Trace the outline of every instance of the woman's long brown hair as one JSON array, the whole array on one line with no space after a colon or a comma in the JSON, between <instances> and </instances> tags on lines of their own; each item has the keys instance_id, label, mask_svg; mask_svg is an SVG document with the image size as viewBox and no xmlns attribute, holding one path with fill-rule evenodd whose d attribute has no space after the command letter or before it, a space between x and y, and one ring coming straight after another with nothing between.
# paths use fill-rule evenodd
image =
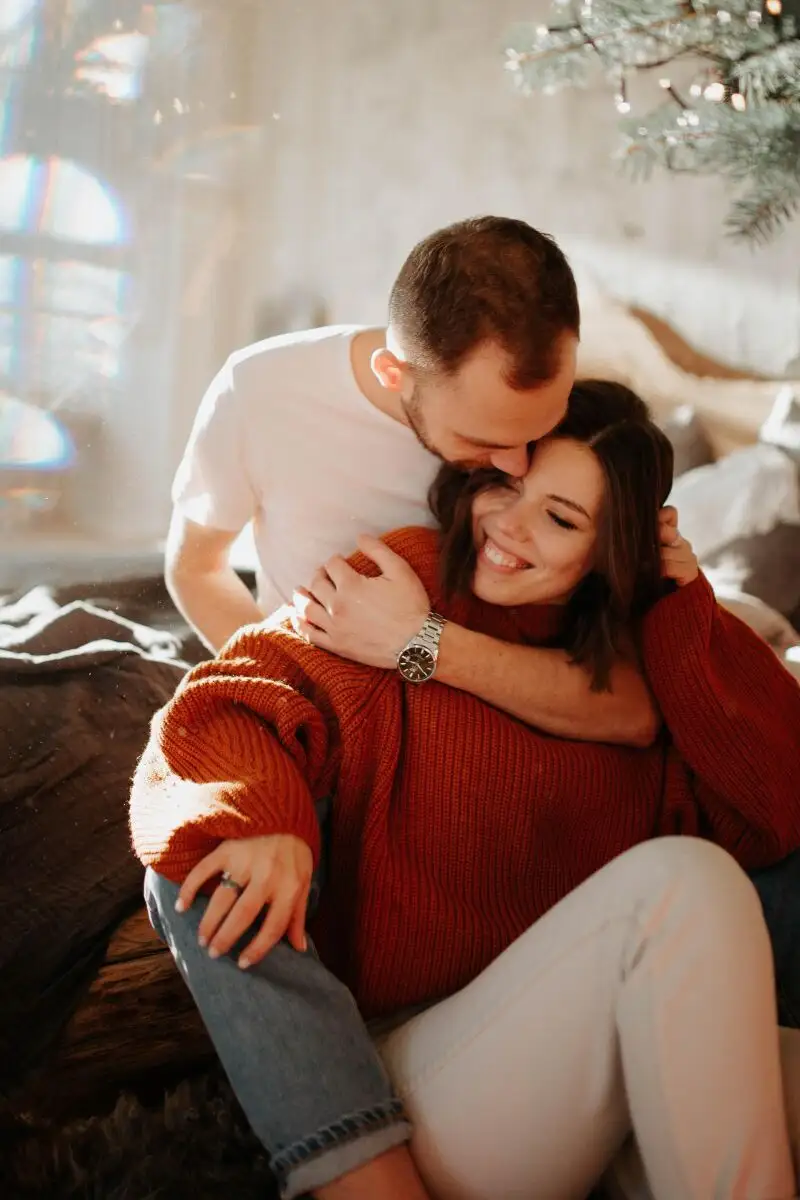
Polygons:
<instances>
[{"instance_id":1,"label":"woman's long brown hair","mask_svg":"<svg viewBox=\"0 0 800 1200\"><path fill-rule=\"evenodd\" d=\"M591 572L582 580L566 605L562 643L574 662L588 668L594 690L608 690L614 660L627 651L640 618L663 592L658 514L671 491L673 476L673 449L666 435L652 422L648 408L638 396L622 384L593 380L576 383L570 396L567 415L551 436L575 440L592 448L604 473L605 500L599 526L596 562ZM441 578L445 595L463 594L470 589L476 563L471 514L473 498L480 492L507 482L505 475L493 469L467 471L447 463L440 470L429 492L430 507L440 526L442 543Z\"/></svg>"}]
</instances>

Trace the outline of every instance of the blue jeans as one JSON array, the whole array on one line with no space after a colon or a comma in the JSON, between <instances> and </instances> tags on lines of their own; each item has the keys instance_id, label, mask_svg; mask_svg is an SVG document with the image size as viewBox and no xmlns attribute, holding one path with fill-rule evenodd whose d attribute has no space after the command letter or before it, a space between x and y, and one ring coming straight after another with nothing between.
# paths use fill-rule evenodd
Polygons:
<instances>
[{"instance_id":1,"label":"blue jeans","mask_svg":"<svg viewBox=\"0 0 800 1200\"><path fill-rule=\"evenodd\" d=\"M228 955L213 961L198 944L198 928L208 900L200 898L185 915L176 913L177 886L148 869L145 880L145 896L152 926L170 949L196 1003L231 1084L251 1126L268 1151L281 1195L287 1199L311 1192L409 1139L411 1128L350 992L321 964L310 942L307 953L299 953L284 940L260 963L242 972L236 958L252 934L243 938Z\"/></svg>"},{"instance_id":2,"label":"blue jeans","mask_svg":"<svg viewBox=\"0 0 800 1200\"><path fill-rule=\"evenodd\" d=\"M751 873L751 878L759 894L772 943L777 985L779 1024L791 1028L800 1028L800 849L777 864Z\"/></svg>"},{"instance_id":3,"label":"blue jeans","mask_svg":"<svg viewBox=\"0 0 800 1200\"><path fill-rule=\"evenodd\" d=\"M288 1199L319 1188L410 1138L410 1126L350 992L324 968L312 950L302 955L282 941L261 963L243 973L235 964L241 945L215 962L197 944L197 930L207 901L200 898L186 915L174 912L177 887L148 870L145 891L153 927L168 944L200 1010L218 1054L250 1124L269 1151L282 1196ZM800 1008L800 856L799 851L776 866L753 873L775 949L781 1024L797 1027Z\"/></svg>"}]
</instances>

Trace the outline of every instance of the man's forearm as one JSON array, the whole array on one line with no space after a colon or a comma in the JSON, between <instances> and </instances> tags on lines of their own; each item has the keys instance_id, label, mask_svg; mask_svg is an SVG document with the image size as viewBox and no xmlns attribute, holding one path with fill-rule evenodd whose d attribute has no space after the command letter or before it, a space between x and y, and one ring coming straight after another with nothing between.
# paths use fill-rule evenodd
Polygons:
<instances>
[{"instance_id":1,"label":"man's forearm","mask_svg":"<svg viewBox=\"0 0 800 1200\"><path fill-rule=\"evenodd\" d=\"M243 626L260 622L264 616L248 589L231 567L219 571L203 573L168 572L166 581L171 596L176 606L206 646L215 654Z\"/></svg>"},{"instance_id":2,"label":"man's forearm","mask_svg":"<svg viewBox=\"0 0 800 1200\"><path fill-rule=\"evenodd\" d=\"M561 737L642 747L651 744L659 730L660 718L647 685L633 663L620 662L612 669L611 692L591 692L589 674L581 667L572 664L563 650L507 644L453 624L447 624L442 635L436 677L440 682L468 692L543 731Z\"/></svg>"}]
</instances>

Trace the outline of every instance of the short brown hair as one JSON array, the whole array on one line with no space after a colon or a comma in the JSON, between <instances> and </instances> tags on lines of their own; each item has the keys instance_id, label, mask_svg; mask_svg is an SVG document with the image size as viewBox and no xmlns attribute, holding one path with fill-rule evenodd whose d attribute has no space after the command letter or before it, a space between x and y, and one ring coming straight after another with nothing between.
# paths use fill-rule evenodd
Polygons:
<instances>
[{"instance_id":1,"label":"short brown hair","mask_svg":"<svg viewBox=\"0 0 800 1200\"><path fill-rule=\"evenodd\" d=\"M517 219L485 216L459 222L430 235L413 249L393 285L389 306L389 323L398 333L410 361L424 370L452 375L478 346L487 341L497 342L510 356L509 384L521 390L551 380L557 372L558 343L566 332L579 337L580 319L576 282L566 258L552 237Z\"/></svg>"},{"instance_id":2,"label":"short brown hair","mask_svg":"<svg viewBox=\"0 0 800 1200\"><path fill-rule=\"evenodd\" d=\"M565 607L565 622L561 642L575 663L584 664L590 672L593 690L608 690L613 660L626 651L638 620L663 592L659 513L671 490L673 475L673 447L664 433L653 423L644 401L624 385L602 381L581 381L573 387L566 417L550 436L574 439L592 448L603 470L606 496L599 532L598 556L595 568L582 580ZM480 492L507 482L505 475L491 468L467 472L451 464L443 464L430 491L430 506L441 528L441 579L445 596L466 592L471 586L476 560L471 517L472 500Z\"/></svg>"}]
</instances>

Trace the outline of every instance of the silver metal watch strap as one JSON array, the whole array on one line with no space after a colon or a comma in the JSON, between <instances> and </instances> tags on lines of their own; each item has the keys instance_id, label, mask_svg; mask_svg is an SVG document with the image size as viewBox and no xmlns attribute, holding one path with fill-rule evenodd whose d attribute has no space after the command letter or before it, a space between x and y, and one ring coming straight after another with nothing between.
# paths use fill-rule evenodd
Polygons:
<instances>
[{"instance_id":1,"label":"silver metal watch strap","mask_svg":"<svg viewBox=\"0 0 800 1200\"><path fill-rule=\"evenodd\" d=\"M423 643L437 649L446 620L438 614L434 612L430 612L417 635L413 638L409 644Z\"/></svg>"}]
</instances>

